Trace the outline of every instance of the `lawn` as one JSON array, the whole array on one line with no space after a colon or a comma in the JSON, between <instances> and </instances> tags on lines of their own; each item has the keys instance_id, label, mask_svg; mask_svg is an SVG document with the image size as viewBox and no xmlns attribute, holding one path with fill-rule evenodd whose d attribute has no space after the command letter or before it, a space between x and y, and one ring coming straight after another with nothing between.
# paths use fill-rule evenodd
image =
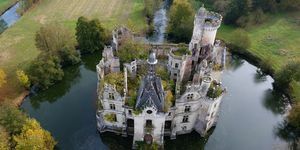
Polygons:
<instances>
[{"instance_id":1,"label":"lawn","mask_svg":"<svg viewBox=\"0 0 300 150\"><path fill-rule=\"evenodd\" d=\"M5 11L11 6L19 0L0 0L0 14L4 13L4 11Z\"/></svg>"},{"instance_id":2,"label":"lawn","mask_svg":"<svg viewBox=\"0 0 300 150\"><path fill-rule=\"evenodd\" d=\"M300 60L300 19L299 12L293 12L295 13L277 14L268 15L268 19L266 20L264 24L257 26L253 26L246 29L251 40L251 47L247 50L259 58L263 60L270 60L272 63L272 67L277 71L283 68L286 63L292 60ZM231 36L235 28L231 26L222 25L222 26L218 32L218 38L225 40L226 42L230 42ZM300 100L300 87L299 83L292 83L294 90L293 95L298 97Z\"/></svg>"},{"instance_id":3,"label":"lawn","mask_svg":"<svg viewBox=\"0 0 300 150\"><path fill-rule=\"evenodd\" d=\"M7 98L12 99L18 96L23 90L19 85L16 79L15 71L19 68L24 70L39 53L35 46L34 36L36 32L42 24L53 23L60 23L66 25L74 34L75 32L76 21L78 17L83 16L90 18L98 18L102 21L104 26L111 30L118 25L127 24L137 32L144 31L146 26L145 19L142 12L144 7L144 3L143 0L44 0L31 9L13 26L0 35L0 68L4 68L7 73L8 78L7 79L8 83L0 90L0 98ZM75 40L75 37L71 40Z\"/></svg>"}]
</instances>

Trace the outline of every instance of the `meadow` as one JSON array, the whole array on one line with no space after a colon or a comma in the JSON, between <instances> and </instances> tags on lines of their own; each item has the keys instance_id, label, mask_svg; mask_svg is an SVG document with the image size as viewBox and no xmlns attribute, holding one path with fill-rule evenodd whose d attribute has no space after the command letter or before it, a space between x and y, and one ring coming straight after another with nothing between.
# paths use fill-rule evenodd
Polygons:
<instances>
[{"instance_id":1,"label":"meadow","mask_svg":"<svg viewBox=\"0 0 300 150\"><path fill-rule=\"evenodd\" d=\"M51 23L59 23L67 26L74 34L77 19L81 16L84 16L91 19L95 18L99 18L100 20L107 29L112 30L117 26L123 24L130 26L130 28L137 32L143 32L146 26L146 22L143 14L144 4L144 0L90 0L86 1L80 0L43 0L25 13L17 23L0 35L0 68L2 68L6 71L8 83L0 90L0 99L13 99L25 90L18 84L15 71L18 69L26 69L31 62L36 58L39 53L35 46L35 34L41 25ZM75 40L75 33L73 40Z\"/></svg>"},{"instance_id":2,"label":"meadow","mask_svg":"<svg viewBox=\"0 0 300 150\"><path fill-rule=\"evenodd\" d=\"M251 44L250 48L246 50L261 60L269 61L275 71L277 71L284 68L285 64L292 60L296 61L300 61L300 19L299 12L292 12L294 13L268 14L267 18L263 24L250 26L245 29L247 32L251 40ZM218 32L218 38L230 43L232 36L232 32L237 28L235 27L226 25L222 25ZM293 90L293 96L297 97L297 99L300 99L300 82L292 82Z\"/></svg>"}]
</instances>

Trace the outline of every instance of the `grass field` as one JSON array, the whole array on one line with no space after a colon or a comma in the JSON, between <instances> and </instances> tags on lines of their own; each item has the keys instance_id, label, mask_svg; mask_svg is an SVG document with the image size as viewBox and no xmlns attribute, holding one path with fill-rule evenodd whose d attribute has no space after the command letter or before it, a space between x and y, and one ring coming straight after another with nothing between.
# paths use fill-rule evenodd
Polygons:
<instances>
[{"instance_id":1,"label":"grass field","mask_svg":"<svg viewBox=\"0 0 300 150\"><path fill-rule=\"evenodd\" d=\"M4 13L5 9L6 10L11 6L19 0L0 0L0 14Z\"/></svg>"},{"instance_id":2,"label":"grass field","mask_svg":"<svg viewBox=\"0 0 300 150\"><path fill-rule=\"evenodd\" d=\"M251 40L251 47L247 50L259 58L263 60L270 60L272 63L272 67L277 71L283 68L286 63L292 60L300 60L300 19L299 12L293 12L295 13L269 15L267 19L264 24L257 26L253 26L246 29ZM218 32L218 38L225 40L226 42L230 42L232 33L235 29L235 28L231 26L222 25L221 29ZM300 83L293 82L294 91L292 94L298 98L296 99L300 99Z\"/></svg>"},{"instance_id":3,"label":"grass field","mask_svg":"<svg viewBox=\"0 0 300 150\"><path fill-rule=\"evenodd\" d=\"M111 30L118 25L123 24L129 24L135 31L143 31L146 26L145 19L142 12L144 7L144 3L143 0L43 0L43 1L24 14L20 20L13 26L0 35L0 68L4 68L7 73L8 78L7 79L8 83L4 87L0 89L0 99L7 98L12 99L18 96L23 90L19 85L16 79L15 74L16 69L19 68L23 69L29 66L28 65L39 53L35 46L34 36L36 32L42 24L52 23L51 22L64 24L75 33L76 21L78 17L83 16L90 18L98 18L102 21L104 26Z\"/></svg>"}]
</instances>

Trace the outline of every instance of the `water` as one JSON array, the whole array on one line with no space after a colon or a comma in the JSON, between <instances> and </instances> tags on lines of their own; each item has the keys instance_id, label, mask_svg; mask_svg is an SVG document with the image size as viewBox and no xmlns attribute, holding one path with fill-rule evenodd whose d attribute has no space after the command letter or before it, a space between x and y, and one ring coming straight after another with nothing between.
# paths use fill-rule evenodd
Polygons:
<instances>
[{"instance_id":1,"label":"water","mask_svg":"<svg viewBox=\"0 0 300 150\"><path fill-rule=\"evenodd\" d=\"M8 27L12 26L18 19L19 21L20 16L17 12L17 11L20 6L20 2L18 2L0 16L0 34L5 31Z\"/></svg>"},{"instance_id":2,"label":"water","mask_svg":"<svg viewBox=\"0 0 300 150\"><path fill-rule=\"evenodd\" d=\"M167 15L167 10L168 10L170 5L170 1L168 0L164 0L164 1L161 7L155 12L153 21L154 27L155 30L153 34L148 40L153 43L163 43L165 39L165 34L168 20Z\"/></svg>"},{"instance_id":3,"label":"water","mask_svg":"<svg viewBox=\"0 0 300 150\"><path fill-rule=\"evenodd\" d=\"M272 85L273 79L269 76L260 77L256 71L257 68L246 61L242 59L237 58L230 62L227 69L223 75L223 83L227 88L228 92L225 96L221 107L219 119L217 126L212 132L212 135L206 138L202 138L196 133L180 136L175 140L170 140L166 137L165 149L206 149L223 150L227 149L236 150L261 149L265 150L272 149L286 149L288 146L287 142L280 138L277 128L279 128L282 121L286 106L272 90ZM96 128L96 120L95 116L96 108L96 86L97 82L95 66L100 59L97 55L83 56L83 62L81 65L72 67L67 69L65 77L63 81L47 90L39 93L26 99L21 107L32 117L36 118L44 128L50 131L58 142L58 147L61 149L124 149L130 149L132 142L132 137L125 138L111 133L99 135Z\"/></svg>"}]
</instances>

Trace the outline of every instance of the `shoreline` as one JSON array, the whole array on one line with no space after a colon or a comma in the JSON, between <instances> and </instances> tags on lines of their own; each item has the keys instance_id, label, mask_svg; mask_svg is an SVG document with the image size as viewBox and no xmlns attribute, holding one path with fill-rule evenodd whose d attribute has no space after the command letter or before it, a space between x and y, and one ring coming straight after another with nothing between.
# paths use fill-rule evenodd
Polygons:
<instances>
[{"instance_id":1,"label":"shoreline","mask_svg":"<svg viewBox=\"0 0 300 150\"><path fill-rule=\"evenodd\" d=\"M13 3L7 8L2 11L0 11L0 16L1 16L11 8L19 2L21 1L17 0L15 1L13 2L15 3Z\"/></svg>"}]
</instances>

